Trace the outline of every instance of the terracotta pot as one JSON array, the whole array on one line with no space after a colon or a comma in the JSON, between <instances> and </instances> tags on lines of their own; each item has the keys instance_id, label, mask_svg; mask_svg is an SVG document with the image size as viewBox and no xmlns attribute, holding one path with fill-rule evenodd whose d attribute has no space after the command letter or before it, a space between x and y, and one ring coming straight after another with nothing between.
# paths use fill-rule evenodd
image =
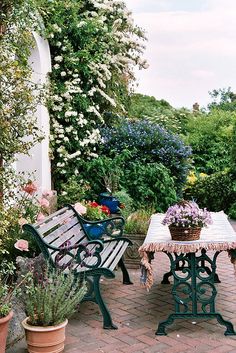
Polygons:
<instances>
[{"instance_id":1,"label":"terracotta pot","mask_svg":"<svg viewBox=\"0 0 236 353\"><path fill-rule=\"evenodd\" d=\"M67 318L63 323L55 326L44 326L46 327L38 326L32 326L27 323L28 318L22 321L22 325L25 329L26 339L28 347L28 353L58 353L64 351L65 332L65 328L68 322Z\"/></svg>"},{"instance_id":2,"label":"terracotta pot","mask_svg":"<svg viewBox=\"0 0 236 353\"><path fill-rule=\"evenodd\" d=\"M0 318L0 353L5 353L6 343L7 336L8 330L8 326L9 322L11 319L13 315L13 311L10 311L10 312L6 317Z\"/></svg>"}]
</instances>

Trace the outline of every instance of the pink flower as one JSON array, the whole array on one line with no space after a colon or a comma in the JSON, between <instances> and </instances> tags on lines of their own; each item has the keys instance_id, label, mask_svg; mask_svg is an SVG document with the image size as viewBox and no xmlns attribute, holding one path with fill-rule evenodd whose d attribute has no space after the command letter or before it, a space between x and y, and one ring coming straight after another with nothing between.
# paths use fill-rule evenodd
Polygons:
<instances>
[{"instance_id":1,"label":"pink flower","mask_svg":"<svg viewBox=\"0 0 236 353\"><path fill-rule=\"evenodd\" d=\"M43 197L47 197L51 198L54 194L53 190L46 190L42 193Z\"/></svg>"},{"instance_id":2,"label":"pink flower","mask_svg":"<svg viewBox=\"0 0 236 353\"><path fill-rule=\"evenodd\" d=\"M21 227L25 224L29 222L24 218L22 216L18 221L18 223Z\"/></svg>"},{"instance_id":3,"label":"pink flower","mask_svg":"<svg viewBox=\"0 0 236 353\"><path fill-rule=\"evenodd\" d=\"M39 222L45 219L45 215L44 214L40 212L37 217L37 222Z\"/></svg>"},{"instance_id":4,"label":"pink flower","mask_svg":"<svg viewBox=\"0 0 236 353\"><path fill-rule=\"evenodd\" d=\"M50 204L49 201L45 198L43 198L39 200L39 203L41 206L42 207L48 208Z\"/></svg>"},{"instance_id":5,"label":"pink flower","mask_svg":"<svg viewBox=\"0 0 236 353\"><path fill-rule=\"evenodd\" d=\"M29 181L28 184L27 184L21 189L24 191L30 194L31 195L35 192L37 191L37 187L36 183L32 183L34 182Z\"/></svg>"},{"instance_id":6,"label":"pink flower","mask_svg":"<svg viewBox=\"0 0 236 353\"><path fill-rule=\"evenodd\" d=\"M14 245L15 248L21 251L29 251L28 245L29 247L28 241L27 241L23 239L19 239Z\"/></svg>"},{"instance_id":7,"label":"pink flower","mask_svg":"<svg viewBox=\"0 0 236 353\"><path fill-rule=\"evenodd\" d=\"M78 203L75 204L74 207L77 212L81 215L86 214L87 210L87 208L85 206L78 202Z\"/></svg>"}]
</instances>

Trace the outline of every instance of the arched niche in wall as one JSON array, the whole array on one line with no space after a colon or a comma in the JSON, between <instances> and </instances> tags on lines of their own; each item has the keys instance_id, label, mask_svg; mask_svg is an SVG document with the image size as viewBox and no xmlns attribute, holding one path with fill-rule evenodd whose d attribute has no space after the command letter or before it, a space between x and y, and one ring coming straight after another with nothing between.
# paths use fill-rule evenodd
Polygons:
<instances>
[{"instance_id":1,"label":"arched niche in wall","mask_svg":"<svg viewBox=\"0 0 236 353\"><path fill-rule=\"evenodd\" d=\"M23 155L17 155L16 170L19 171L34 172L35 178L39 188L39 192L47 189L51 189L51 170L49 154L49 137L50 131L49 114L47 108L41 104L38 105L36 113L38 126L43 133L44 139L32 148L29 156ZM29 62L32 68L32 81L41 85L46 83L48 78L48 74L51 70L51 62L50 51L48 42L41 37L37 33L33 33L35 44L30 57Z\"/></svg>"}]
</instances>

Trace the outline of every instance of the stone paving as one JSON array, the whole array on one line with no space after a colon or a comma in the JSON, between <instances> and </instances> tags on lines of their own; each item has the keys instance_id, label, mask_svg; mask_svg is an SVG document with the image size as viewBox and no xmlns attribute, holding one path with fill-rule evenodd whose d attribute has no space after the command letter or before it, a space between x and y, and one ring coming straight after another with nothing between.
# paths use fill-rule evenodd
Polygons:
<instances>
[{"instance_id":1,"label":"stone paving","mask_svg":"<svg viewBox=\"0 0 236 353\"><path fill-rule=\"evenodd\" d=\"M200 320L196 322L192 320L177 320L166 329L168 336L156 336L155 332L159 321L166 319L173 307L173 301L171 293L171 285L161 285L162 275L169 270L168 257L164 254L157 254L153 263L155 270L155 283L149 293L139 285L140 270L129 270L134 284L126 286L121 284L121 273L117 271L115 280L102 280L103 294L114 321L118 326L119 330L103 330L101 316L96 305L92 303L83 303L78 311L68 323L65 353L109 353L173 353L178 352L195 353L236 353L236 336L224 336L225 327L218 324L216 320ZM224 319L229 320L233 323L236 330L236 277L233 266L230 261L226 252L222 252L218 257L217 270L221 283L216 284L218 292L216 303L217 310L222 314ZM27 352L24 339L6 353L23 353Z\"/></svg>"}]
</instances>

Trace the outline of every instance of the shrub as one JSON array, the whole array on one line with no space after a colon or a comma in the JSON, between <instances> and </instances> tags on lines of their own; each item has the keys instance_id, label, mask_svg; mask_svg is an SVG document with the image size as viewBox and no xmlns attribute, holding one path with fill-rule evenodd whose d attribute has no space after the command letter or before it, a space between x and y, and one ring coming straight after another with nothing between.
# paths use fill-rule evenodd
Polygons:
<instances>
[{"instance_id":1,"label":"shrub","mask_svg":"<svg viewBox=\"0 0 236 353\"><path fill-rule=\"evenodd\" d=\"M197 171L201 171L210 174L224 170L225 168L229 168L231 164L231 152L232 140L233 124L236 118L235 113L225 111L215 110L208 114L199 114L189 121L187 128L188 130L188 134L186 138L186 143L192 146L194 164Z\"/></svg>"},{"instance_id":2,"label":"shrub","mask_svg":"<svg viewBox=\"0 0 236 353\"><path fill-rule=\"evenodd\" d=\"M174 181L169 172L167 168L161 164L157 163L151 163L143 164L135 162L131 162L128 169L125 170L125 177L123 181L124 185L127 189L131 197L134 199L136 207L154 207L157 211L164 212L168 206L174 202L177 198L174 185Z\"/></svg>"},{"instance_id":3,"label":"shrub","mask_svg":"<svg viewBox=\"0 0 236 353\"><path fill-rule=\"evenodd\" d=\"M91 199L96 199L100 193L108 189L110 189L113 194L121 188L121 180L123 180L124 176L125 162L127 158L125 153L121 153L118 155L116 155L112 158L103 155L99 157L85 163L83 169L80 174L85 180L87 180L90 186L90 190L88 191L87 196Z\"/></svg>"},{"instance_id":4,"label":"shrub","mask_svg":"<svg viewBox=\"0 0 236 353\"><path fill-rule=\"evenodd\" d=\"M205 207L212 211L217 211L224 210L226 213L235 200L236 198L236 191L235 187L234 180L230 171L224 171L222 172L218 172L200 179L192 186L191 193L189 193L188 198L191 197L198 203L200 207Z\"/></svg>"},{"instance_id":5,"label":"shrub","mask_svg":"<svg viewBox=\"0 0 236 353\"><path fill-rule=\"evenodd\" d=\"M128 116L133 119L144 119L158 124L167 130L176 133L184 133L186 124L192 113L184 108L178 109L174 109L167 101L163 100L158 100L154 97L137 93L130 96L130 105L128 111Z\"/></svg>"},{"instance_id":6,"label":"shrub","mask_svg":"<svg viewBox=\"0 0 236 353\"><path fill-rule=\"evenodd\" d=\"M232 204L230 208L228 213L229 217L233 218L231 219L236 219L236 202Z\"/></svg>"},{"instance_id":7,"label":"shrub","mask_svg":"<svg viewBox=\"0 0 236 353\"><path fill-rule=\"evenodd\" d=\"M65 180L74 173L75 168L84 161L96 157L96 143L101 139L97 126L103 123L103 113L109 111L114 113L123 111L130 85L134 78L133 68L137 65L140 69L145 68L147 64L141 57L143 50L144 31L133 23L131 13L126 7L125 1L101 0L96 1L70 0L64 2L60 0L49 1L42 0L38 8L45 24L45 35L49 42L52 61L51 86L51 95L48 103L52 120L51 129L51 147L53 155L53 176L58 188L61 181Z\"/></svg>"},{"instance_id":8,"label":"shrub","mask_svg":"<svg viewBox=\"0 0 236 353\"><path fill-rule=\"evenodd\" d=\"M3 203L0 202L0 261L4 258L10 261L15 261L16 255L16 250L14 247L14 243L20 238L24 237L22 227L26 223L34 223L38 220L43 219L48 214L49 208L49 202L45 196L39 199L37 193L37 185L31 180L25 178L25 174L15 174L10 170L8 174L6 169L5 172L5 178L2 178L3 188ZM31 236L30 239L30 250L29 255L33 255L38 249L35 242ZM47 191L48 193L52 191Z\"/></svg>"},{"instance_id":9,"label":"shrub","mask_svg":"<svg viewBox=\"0 0 236 353\"><path fill-rule=\"evenodd\" d=\"M65 205L66 204L73 204L85 198L86 198L87 193L89 192L90 186L87 182L84 182L76 176L71 176L73 177L69 178L67 182L61 184L61 190L58 196L58 206L59 208Z\"/></svg>"},{"instance_id":10,"label":"shrub","mask_svg":"<svg viewBox=\"0 0 236 353\"><path fill-rule=\"evenodd\" d=\"M181 188L185 181L189 166L189 159L191 152L190 147L184 145L183 141L178 136L168 132L157 124L146 121L140 121L134 122L122 121L124 122L115 128L103 128L101 132L103 139L102 153L112 158L124 151L129 151L130 155L130 161L136 160L137 162L146 163L161 163L170 171L170 175L174 178L175 186L178 192L181 192Z\"/></svg>"},{"instance_id":11,"label":"shrub","mask_svg":"<svg viewBox=\"0 0 236 353\"><path fill-rule=\"evenodd\" d=\"M134 207L134 201L130 196L125 189L121 189L123 190L118 191L113 194L114 197L117 198L124 207L121 209L121 213L124 218L126 219L131 213Z\"/></svg>"},{"instance_id":12,"label":"shrub","mask_svg":"<svg viewBox=\"0 0 236 353\"><path fill-rule=\"evenodd\" d=\"M234 176L234 179L236 179L236 120L233 127L232 137L232 141L231 156L231 169Z\"/></svg>"}]
</instances>

